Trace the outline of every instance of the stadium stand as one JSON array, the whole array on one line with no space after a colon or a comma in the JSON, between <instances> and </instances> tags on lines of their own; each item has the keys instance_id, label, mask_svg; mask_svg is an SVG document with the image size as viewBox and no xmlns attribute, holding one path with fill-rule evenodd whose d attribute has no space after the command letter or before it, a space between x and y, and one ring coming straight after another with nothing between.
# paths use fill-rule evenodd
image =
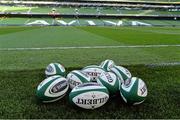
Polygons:
<instances>
[{"instance_id":1,"label":"stadium stand","mask_svg":"<svg viewBox=\"0 0 180 120\"><path fill-rule=\"evenodd\" d=\"M48 2L42 1L0 1L1 4L0 9L0 18L7 18L16 21L16 20L27 19L26 21L34 19L40 19L40 21L34 21L34 24L28 24L29 25L41 25L39 24L46 25L116 25L121 26L119 25L148 26L153 25L160 26L167 25L178 26L179 24L178 20L180 19L180 3L176 2L170 2L172 3L164 2L146 2L140 1L136 2L132 1L130 2L126 1L89 1L86 0L82 1L66 2L64 1L60 2L46 1ZM71 24L66 23L63 19L69 19L73 23ZM41 22L46 19L51 19L51 23ZM157 20L161 20L166 21L162 24L158 24ZM24 23L18 22L16 23L22 23L17 25L27 25L27 21ZM8 26L8 22L5 22L8 19L1 19L2 22L3 20ZM115 20L124 21L122 22L112 22ZM61 17L62 21L55 21ZM124 19L129 21L126 25ZM0 22L1 25L7 25L1 22ZM99 20L101 22L95 22ZM169 20L171 22L166 22Z\"/></svg>"}]
</instances>

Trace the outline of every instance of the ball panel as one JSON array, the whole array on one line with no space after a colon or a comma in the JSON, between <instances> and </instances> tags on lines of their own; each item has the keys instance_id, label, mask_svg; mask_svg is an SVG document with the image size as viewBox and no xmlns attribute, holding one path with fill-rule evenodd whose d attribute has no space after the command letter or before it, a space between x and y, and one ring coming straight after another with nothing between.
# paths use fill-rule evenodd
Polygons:
<instances>
[{"instance_id":1,"label":"ball panel","mask_svg":"<svg viewBox=\"0 0 180 120\"><path fill-rule=\"evenodd\" d=\"M46 67L46 68L45 72L46 76L55 75L56 73L56 69L54 64L52 63L50 64Z\"/></svg>"},{"instance_id":2,"label":"ball panel","mask_svg":"<svg viewBox=\"0 0 180 120\"><path fill-rule=\"evenodd\" d=\"M138 104L142 103L145 99L147 95L144 90L145 83L140 79L136 77L132 77L130 83L126 84L122 84L120 88L120 93L124 101L128 103L129 104L137 105ZM138 95L138 91L139 92L144 94L144 96L142 95ZM139 87L140 84L144 86L143 87Z\"/></svg>"},{"instance_id":3,"label":"ball panel","mask_svg":"<svg viewBox=\"0 0 180 120\"><path fill-rule=\"evenodd\" d=\"M63 95L55 98L51 98L47 97L46 101L44 98L42 101L44 103L51 103L59 100L65 96L65 94L63 94Z\"/></svg>"},{"instance_id":4,"label":"ball panel","mask_svg":"<svg viewBox=\"0 0 180 120\"><path fill-rule=\"evenodd\" d=\"M122 95L125 97L128 103L133 104L135 101L134 100L137 100L139 98L137 97L137 86L138 86L138 82L136 81L134 82L134 84L131 85L130 87L132 88L127 91L126 90L124 91L124 90L121 90ZM132 87L131 86L132 86Z\"/></svg>"},{"instance_id":5,"label":"ball panel","mask_svg":"<svg viewBox=\"0 0 180 120\"><path fill-rule=\"evenodd\" d=\"M105 86L108 90L111 95L117 93L115 92L119 91L119 83L120 82L116 81L114 86L113 86L101 79L98 79L97 82L100 83L100 84Z\"/></svg>"},{"instance_id":6,"label":"ball panel","mask_svg":"<svg viewBox=\"0 0 180 120\"><path fill-rule=\"evenodd\" d=\"M106 72L110 71L111 68L114 67L115 64L114 61L108 59L106 60L102 62L101 61L100 67L101 67L106 71L108 71Z\"/></svg>"},{"instance_id":7,"label":"ball panel","mask_svg":"<svg viewBox=\"0 0 180 120\"><path fill-rule=\"evenodd\" d=\"M107 61L103 61L100 66L101 67L107 71L108 66L109 62L110 61L105 60Z\"/></svg>"},{"instance_id":8,"label":"ball panel","mask_svg":"<svg viewBox=\"0 0 180 120\"><path fill-rule=\"evenodd\" d=\"M124 96L120 90L120 94L124 101L127 103L127 101L125 97Z\"/></svg>"},{"instance_id":9,"label":"ball panel","mask_svg":"<svg viewBox=\"0 0 180 120\"><path fill-rule=\"evenodd\" d=\"M94 91L98 92L102 92L108 94L109 94L109 92L106 88L102 89L94 89L86 88L88 89L84 89L76 91L71 91L69 95L70 99L71 99L80 94L83 93Z\"/></svg>"},{"instance_id":10,"label":"ball panel","mask_svg":"<svg viewBox=\"0 0 180 120\"><path fill-rule=\"evenodd\" d=\"M117 66L116 66L112 68L111 67L111 71L115 73L118 77L121 77L119 78L123 81L129 78L129 76L127 76L125 72L121 67Z\"/></svg>"},{"instance_id":11,"label":"ball panel","mask_svg":"<svg viewBox=\"0 0 180 120\"><path fill-rule=\"evenodd\" d=\"M122 68L123 70L124 68L124 73L126 74L128 78L131 78L132 76L131 72L126 68L125 68L121 66Z\"/></svg>"},{"instance_id":12,"label":"ball panel","mask_svg":"<svg viewBox=\"0 0 180 120\"><path fill-rule=\"evenodd\" d=\"M71 73L70 72L67 76L68 81L71 89L78 85L82 84L82 82L78 77Z\"/></svg>"},{"instance_id":13,"label":"ball panel","mask_svg":"<svg viewBox=\"0 0 180 120\"><path fill-rule=\"evenodd\" d=\"M97 65L91 65L84 67L82 70L89 68L96 68L104 70L104 69Z\"/></svg>"},{"instance_id":14,"label":"ball panel","mask_svg":"<svg viewBox=\"0 0 180 120\"><path fill-rule=\"evenodd\" d=\"M99 78L98 76L97 82L101 84L107 88L109 90L110 94L114 94L119 91L119 88L120 82L116 75L113 73L109 72L106 72L102 73L102 74Z\"/></svg>"},{"instance_id":15,"label":"ball panel","mask_svg":"<svg viewBox=\"0 0 180 120\"><path fill-rule=\"evenodd\" d=\"M89 76L78 70L74 70L70 72L67 76L68 81L70 85L70 87L71 89L78 85L81 85L79 84L90 82L91 80L90 76Z\"/></svg>"},{"instance_id":16,"label":"ball panel","mask_svg":"<svg viewBox=\"0 0 180 120\"><path fill-rule=\"evenodd\" d=\"M106 87L102 86L90 86L78 87L80 86L79 84L77 89L77 85L75 88L73 88L72 92L77 92L86 91L90 91L88 90L92 91L91 90L97 91L95 90L101 91L108 92ZM81 85L83 85L82 83Z\"/></svg>"},{"instance_id":17,"label":"ball panel","mask_svg":"<svg viewBox=\"0 0 180 120\"><path fill-rule=\"evenodd\" d=\"M65 69L61 64L57 63L50 63L46 68L45 73L47 77L55 75L58 75L65 76Z\"/></svg>"},{"instance_id":18,"label":"ball panel","mask_svg":"<svg viewBox=\"0 0 180 120\"><path fill-rule=\"evenodd\" d=\"M146 97L147 95L147 88L145 83L140 79L139 78L138 84L138 88L137 95L142 97Z\"/></svg>"},{"instance_id":19,"label":"ball panel","mask_svg":"<svg viewBox=\"0 0 180 120\"><path fill-rule=\"evenodd\" d=\"M82 82L83 83L90 82L91 80L90 76L86 76L88 75L81 73L83 72L79 72L75 71L77 72L73 71L72 73L78 77Z\"/></svg>"},{"instance_id":20,"label":"ball panel","mask_svg":"<svg viewBox=\"0 0 180 120\"><path fill-rule=\"evenodd\" d=\"M65 76L65 69L62 65L58 63L54 63L55 68L56 70L56 74L63 76Z\"/></svg>"},{"instance_id":21,"label":"ball panel","mask_svg":"<svg viewBox=\"0 0 180 120\"><path fill-rule=\"evenodd\" d=\"M67 91L69 87L68 83L66 79L58 75L57 75L55 76L54 76L47 78L40 83L37 88L36 94L37 98L43 102L49 102L58 100L58 98L63 96Z\"/></svg>"},{"instance_id":22,"label":"ball panel","mask_svg":"<svg viewBox=\"0 0 180 120\"><path fill-rule=\"evenodd\" d=\"M144 102L145 100L146 99L142 100L143 101L133 103L133 105L138 105Z\"/></svg>"},{"instance_id":23,"label":"ball panel","mask_svg":"<svg viewBox=\"0 0 180 120\"><path fill-rule=\"evenodd\" d=\"M129 79L122 84L121 86L122 90L126 92L130 92L130 91L134 85L134 84L137 80L137 78L135 77L131 78L133 79Z\"/></svg>"},{"instance_id":24,"label":"ball panel","mask_svg":"<svg viewBox=\"0 0 180 120\"><path fill-rule=\"evenodd\" d=\"M82 93L76 96L72 99L73 103L82 108L87 109L94 109L100 107L106 103L109 98L109 95L103 92L97 91L91 91L83 93Z\"/></svg>"},{"instance_id":25,"label":"ball panel","mask_svg":"<svg viewBox=\"0 0 180 120\"><path fill-rule=\"evenodd\" d=\"M58 76L54 76L47 78L41 82L38 86L37 90L39 90L43 87L45 87L43 86L47 84L48 86L50 84L55 80L61 77L57 75ZM46 83L50 82L49 83L49 84Z\"/></svg>"},{"instance_id":26,"label":"ball panel","mask_svg":"<svg viewBox=\"0 0 180 120\"><path fill-rule=\"evenodd\" d=\"M97 78L98 77L103 73L101 72L105 72L106 71L102 68L98 66L96 67L86 67L82 69L82 73L83 72L91 77L91 80L96 82Z\"/></svg>"},{"instance_id":27,"label":"ball panel","mask_svg":"<svg viewBox=\"0 0 180 120\"><path fill-rule=\"evenodd\" d=\"M44 94L45 96L52 97L57 97L62 95L65 94L69 87L66 79L63 78L59 78L57 79L50 84L47 88Z\"/></svg>"},{"instance_id":28,"label":"ball panel","mask_svg":"<svg viewBox=\"0 0 180 120\"><path fill-rule=\"evenodd\" d=\"M73 98L78 95L84 93L92 91L96 91L101 92L108 94L109 94L109 93L106 87L103 86L97 83L89 82L91 83L84 83L75 87L76 88L73 88L69 95L69 100L71 104L74 104L72 101Z\"/></svg>"},{"instance_id":29,"label":"ball panel","mask_svg":"<svg viewBox=\"0 0 180 120\"><path fill-rule=\"evenodd\" d=\"M40 83L37 88L36 95L36 97L37 95L39 99L43 101L53 100L52 99L54 98L50 98L46 96L45 96L44 92L45 94L45 92L49 85L50 86L52 83L53 82L59 78L61 77L59 76L53 76L48 78L47 78Z\"/></svg>"},{"instance_id":30,"label":"ball panel","mask_svg":"<svg viewBox=\"0 0 180 120\"><path fill-rule=\"evenodd\" d=\"M109 93L106 87L99 85L101 84L90 82L92 83L84 83L75 87L70 93L69 95L69 99L70 103L79 107L86 109L94 109L99 107L105 104L109 98Z\"/></svg>"},{"instance_id":31,"label":"ball panel","mask_svg":"<svg viewBox=\"0 0 180 120\"><path fill-rule=\"evenodd\" d=\"M105 73L102 73L100 77L97 79L101 79L100 80L105 82L111 85L112 86L114 86L116 82L116 78L117 78L113 73L107 72L103 72Z\"/></svg>"}]
</instances>

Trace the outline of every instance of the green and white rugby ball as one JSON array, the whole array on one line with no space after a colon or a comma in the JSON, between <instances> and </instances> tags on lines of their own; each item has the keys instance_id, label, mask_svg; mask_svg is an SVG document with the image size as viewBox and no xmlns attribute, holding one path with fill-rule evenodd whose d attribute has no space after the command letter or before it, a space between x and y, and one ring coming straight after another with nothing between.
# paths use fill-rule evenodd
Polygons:
<instances>
[{"instance_id":1,"label":"green and white rugby ball","mask_svg":"<svg viewBox=\"0 0 180 120\"><path fill-rule=\"evenodd\" d=\"M45 103L52 102L56 101L60 99L65 95L68 90L69 87L68 82L64 77L57 75L56 76L52 76L47 78L40 83L37 88L36 93L37 98L41 101Z\"/></svg>"},{"instance_id":2,"label":"green and white rugby ball","mask_svg":"<svg viewBox=\"0 0 180 120\"><path fill-rule=\"evenodd\" d=\"M92 66L88 66L82 69L82 73L83 72L91 77L92 81L95 82L96 82L98 77L104 72L105 72L105 70L99 66L95 65L90 65Z\"/></svg>"},{"instance_id":3,"label":"green and white rugby ball","mask_svg":"<svg viewBox=\"0 0 180 120\"><path fill-rule=\"evenodd\" d=\"M58 63L51 63L46 67L45 74L47 77L55 75L58 75L65 76L65 70L64 66Z\"/></svg>"},{"instance_id":4,"label":"green and white rugby ball","mask_svg":"<svg viewBox=\"0 0 180 120\"><path fill-rule=\"evenodd\" d=\"M123 99L126 103L135 105L140 104L145 101L146 98L148 93L147 87L145 83L142 79L135 77L133 77L127 80L121 85L120 89L120 93Z\"/></svg>"},{"instance_id":5,"label":"green and white rugby ball","mask_svg":"<svg viewBox=\"0 0 180 120\"><path fill-rule=\"evenodd\" d=\"M120 66L115 66L111 68L111 72L115 73L117 75L121 81L122 84L125 80L126 80L132 77L132 76L129 70L124 67Z\"/></svg>"},{"instance_id":6,"label":"green and white rugby ball","mask_svg":"<svg viewBox=\"0 0 180 120\"><path fill-rule=\"evenodd\" d=\"M97 83L101 84L107 88L111 95L113 95L115 94L119 91L119 87L121 83L119 79L114 73L110 72L104 72L98 77L97 82Z\"/></svg>"},{"instance_id":7,"label":"green and white rugby ball","mask_svg":"<svg viewBox=\"0 0 180 120\"><path fill-rule=\"evenodd\" d=\"M102 106L108 101L109 97L109 93L106 87L103 86L99 84L94 82L89 82L91 83L84 83L73 88L74 89L70 92L69 97L69 99L70 103L76 106L86 109L93 109L98 108Z\"/></svg>"},{"instance_id":8,"label":"green and white rugby ball","mask_svg":"<svg viewBox=\"0 0 180 120\"><path fill-rule=\"evenodd\" d=\"M115 65L114 61L109 59L108 59L104 61L102 63L101 61L100 67L102 67L106 72L107 70L107 72L111 70L111 67L112 69Z\"/></svg>"},{"instance_id":9,"label":"green and white rugby ball","mask_svg":"<svg viewBox=\"0 0 180 120\"><path fill-rule=\"evenodd\" d=\"M69 83L71 89L75 88L74 87L83 83L86 83L91 81L91 77L88 75L79 70L74 70L70 72L67 76L68 77L66 77Z\"/></svg>"}]
</instances>

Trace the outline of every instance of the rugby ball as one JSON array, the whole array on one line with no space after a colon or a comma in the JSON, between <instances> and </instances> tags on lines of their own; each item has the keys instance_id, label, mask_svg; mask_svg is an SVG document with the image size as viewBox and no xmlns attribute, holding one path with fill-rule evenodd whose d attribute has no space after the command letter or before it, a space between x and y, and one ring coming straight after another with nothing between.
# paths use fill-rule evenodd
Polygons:
<instances>
[{"instance_id":1,"label":"rugby ball","mask_svg":"<svg viewBox=\"0 0 180 120\"><path fill-rule=\"evenodd\" d=\"M91 81L91 77L79 70L74 70L70 72L67 76L68 77L66 77L69 83L71 89L78 85L82 84L83 83L90 82Z\"/></svg>"},{"instance_id":2,"label":"rugby ball","mask_svg":"<svg viewBox=\"0 0 180 120\"><path fill-rule=\"evenodd\" d=\"M58 75L54 76L52 76L47 78L40 83L37 88L36 95L39 100L45 103L52 102L56 101L62 98L66 93L67 92L69 87L68 82L65 78Z\"/></svg>"},{"instance_id":3,"label":"rugby ball","mask_svg":"<svg viewBox=\"0 0 180 120\"><path fill-rule=\"evenodd\" d=\"M46 67L45 74L47 77L55 75L58 75L65 76L65 70L64 66L58 63L51 63Z\"/></svg>"},{"instance_id":4,"label":"rugby ball","mask_svg":"<svg viewBox=\"0 0 180 120\"><path fill-rule=\"evenodd\" d=\"M132 76L129 70L124 67L120 66L115 66L111 68L111 72L115 73L120 79L122 84L125 80L126 80L132 77Z\"/></svg>"},{"instance_id":5,"label":"rugby ball","mask_svg":"<svg viewBox=\"0 0 180 120\"><path fill-rule=\"evenodd\" d=\"M88 66L82 69L82 73L83 72L90 76L93 82L96 82L97 78L104 72L105 72L105 70L99 66L95 65L90 65L92 66Z\"/></svg>"},{"instance_id":6,"label":"rugby ball","mask_svg":"<svg viewBox=\"0 0 180 120\"><path fill-rule=\"evenodd\" d=\"M108 60L106 60L102 62L101 61L100 67L101 67L106 71L110 71L113 66L114 68L115 64L113 60L106 59Z\"/></svg>"},{"instance_id":7,"label":"rugby ball","mask_svg":"<svg viewBox=\"0 0 180 120\"><path fill-rule=\"evenodd\" d=\"M94 82L89 82L91 83L84 83L73 88L74 89L70 92L69 97L69 99L70 103L77 106L81 108L88 109L93 109L98 108L102 106L108 101L109 97L109 93L106 87L103 86L99 84Z\"/></svg>"},{"instance_id":8,"label":"rugby ball","mask_svg":"<svg viewBox=\"0 0 180 120\"><path fill-rule=\"evenodd\" d=\"M147 95L148 92L147 87L145 83L142 79L135 77L133 77L127 80L121 85L120 89L120 93L123 99L126 103L134 105L141 104L146 99Z\"/></svg>"},{"instance_id":9,"label":"rugby ball","mask_svg":"<svg viewBox=\"0 0 180 120\"><path fill-rule=\"evenodd\" d=\"M108 90L111 95L113 95L119 91L119 87L121 82L120 81L119 79L114 73L110 72L104 72L98 77L97 82L98 83L105 86Z\"/></svg>"}]
</instances>

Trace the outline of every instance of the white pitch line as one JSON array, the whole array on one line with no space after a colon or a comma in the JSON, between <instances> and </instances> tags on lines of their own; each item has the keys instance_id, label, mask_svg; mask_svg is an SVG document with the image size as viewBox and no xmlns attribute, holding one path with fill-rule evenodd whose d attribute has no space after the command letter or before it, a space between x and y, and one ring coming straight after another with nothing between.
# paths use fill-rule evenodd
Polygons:
<instances>
[{"instance_id":1,"label":"white pitch line","mask_svg":"<svg viewBox=\"0 0 180 120\"><path fill-rule=\"evenodd\" d=\"M180 62L164 62L160 63L157 63L147 64L147 66L152 66L150 67L159 66L175 66L180 65Z\"/></svg>"},{"instance_id":2,"label":"white pitch line","mask_svg":"<svg viewBox=\"0 0 180 120\"><path fill-rule=\"evenodd\" d=\"M176 44L178 45L128 45L112 46L79 46L63 47L48 47L32 48L0 48L0 51L16 51L31 50L55 50L60 49L58 50L73 49L101 49L116 48L154 48L169 47L180 47L180 44Z\"/></svg>"}]
</instances>

